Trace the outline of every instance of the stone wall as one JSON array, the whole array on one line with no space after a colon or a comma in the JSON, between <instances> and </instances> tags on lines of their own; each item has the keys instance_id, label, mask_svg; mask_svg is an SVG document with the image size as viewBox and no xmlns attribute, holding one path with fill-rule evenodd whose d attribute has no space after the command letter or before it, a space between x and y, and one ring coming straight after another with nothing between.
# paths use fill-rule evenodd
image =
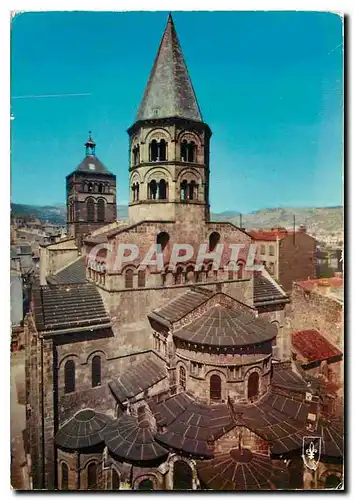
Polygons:
<instances>
[{"instance_id":1,"label":"stone wall","mask_svg":"<svg viewBox=\"0 0 354 500\"><path fill-rule=\"evenodd\" d=\"M294 235L289 235L282 239L279 244L279 282L286 292L291 292L293 282L306 280L316 278L316 240L312 237L305 233L298 232Z\"/></svg>"}]
</instances>

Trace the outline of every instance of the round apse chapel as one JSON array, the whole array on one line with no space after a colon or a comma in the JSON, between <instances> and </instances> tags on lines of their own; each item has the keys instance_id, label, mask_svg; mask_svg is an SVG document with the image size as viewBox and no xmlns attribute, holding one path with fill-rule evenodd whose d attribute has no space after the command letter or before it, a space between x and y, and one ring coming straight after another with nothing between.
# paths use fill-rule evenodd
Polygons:
<instances>
[{"instance_id":1,"label":"round apse chapel","mask_svg":"<svg viewBox=\"0 0 354 500\"><path fill-rule=\"evenodd\" d=\"M277 333L275 326L257 317L251 313L232 309L219 304L212 307L199 317L173 332L176 360L176 377L179 388L186 391L205 403L218 403L225 402L229 399L236 402L255 402L267 391L271 381L272 345Z\"/></svg>"}]
</instances>

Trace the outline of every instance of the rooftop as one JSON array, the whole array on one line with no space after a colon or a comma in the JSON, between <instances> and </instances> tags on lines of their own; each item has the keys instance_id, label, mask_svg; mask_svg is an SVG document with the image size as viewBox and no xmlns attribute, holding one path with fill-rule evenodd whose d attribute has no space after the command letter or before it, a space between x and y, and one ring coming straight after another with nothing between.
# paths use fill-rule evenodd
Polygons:
<instances>
[{"instance_id":1,"label":"rooftop","mask_svg":"<svg viewBox=\"0 0 354 500\"><path fill-rule=\"evenodd\" d=\"M304 330L292 332L292 346L304 360L306 364L331 359L338 356L342 356L342 352L328 341L318 330L312 329L314 330Z\"/></svg>"},{"instance_id":2,"label":"rooftop","mask_svg":"<svg viewBox=\"0 0 354 500\"><path fill-rule=\"evenodd\" d=\"M73 284L84 283L88 280L86 280L85 255L76 260L54 274L46 277L47 283L52 285L57 284Z\"/></svg>"}]
</instances>

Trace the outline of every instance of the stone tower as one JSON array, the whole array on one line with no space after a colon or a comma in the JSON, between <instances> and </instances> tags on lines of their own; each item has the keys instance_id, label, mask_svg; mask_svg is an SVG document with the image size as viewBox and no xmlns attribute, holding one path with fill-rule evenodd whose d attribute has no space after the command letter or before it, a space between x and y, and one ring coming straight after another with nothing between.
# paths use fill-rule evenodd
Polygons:
<instances>
[{"instance_id":1,"label":"stone tower","mask_svg":"<svg viewBox=\"0 0 354 500\"><path fill-rule=\"evenodd\" d=\"M143 220L187 222L196 223L209 220L209 147L211 131L208 125L204 123L183 56L171 14L170 14L150 76L137 114L136 121L128 131L130 139L130 187L129 218L131 222L138 222Z\"/></svg>"},{"instance_id":2,"label":"stone tower","mask_svg":"<svg viewBox=\"0 0 354 500\"><path fill-rule=\"evenodd\" d=\"M96 144L92 138L90 131L88 140L85 144L86 152L85 158L74 171L66 177L67 209L67 223L68 235L76 238L78 245L81 246L82 238L87 234L100 227L115 221L116 219L116 176L109 171L96 156Z\"/></svg>"}]
</instances>

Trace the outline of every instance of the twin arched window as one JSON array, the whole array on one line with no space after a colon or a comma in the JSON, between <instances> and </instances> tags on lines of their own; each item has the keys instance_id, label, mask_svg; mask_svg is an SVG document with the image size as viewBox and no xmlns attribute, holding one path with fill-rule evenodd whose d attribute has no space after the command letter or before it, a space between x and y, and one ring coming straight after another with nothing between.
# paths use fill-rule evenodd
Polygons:
<instances>
[{"instance_id":1,"label":"twin arched window","mask_svg":"<svg viewBox=\"0 0 354 500\"><path fill-rule=\"evenodd\" d=\"M167 145L166 141L162 138L158 143L156 139L153 139L150 144L149 148L150 152L150 162L166 161L167 159Z\"/></svg>"},{"instance_id":2,"label":"twin arched window","mask_svg":"<svg viewBox=\"0 0 354 500\"><path fill-rule=\"evenodd\" d=\"M146 284L146 275L145 270L139 270L138 273L138 288L145 288Z\"/></svg>"},{"instance_id":3,"label":"twin arched window","mask_svg":"<svg viewBox=\"0 0 354 500\"><path fill-rule=\"evenodd\" d=\"M132 269L127 269L125 272L125 288L133 288L133 279L134 273Z\"/></svg>"},{"instance_id":4,"label":"twin arched window","mask_svg":"<svg viewBox=\"0 0 354 500\"><path fill-rule=\"evenodd\" d=\"M65 394L75 392L75 363L73 360L69 360L65 363L64 370L64 390Z\"/></svg>"},{"instance_id":5,"label":"twin arched window","mask_svg":"<svg viewBox=\"0 0 354 500\"><path fill-rule=\"evenodd\" d=\"M189 201L196 200L198 197L198 186L194 180L191 180L189 183L187 180L183 180L180 185L180 193L181 201Z\"/></svg>"},{"instance_id":6,"label":"twin arched window","mask_svg":"<svg viewBox=\"0 0 354 500\"><path fill-rule=\"evenodd\" d=\"M159 182L153 179L149 182L148 187L148 198L151 199L156 200L154 199L164 200L168 198L167 194L168 192L168 183L163 179L162 178Z\"/></svg>"},{"instance_id":7,"label":"twin arched window","mask_svg":"<svg viewBox=\"0 0 354 500\"><path fill-rule=\"evenodd\" d=\"M183 140L181 144L181 161L188 162L196 162L196 145L193 141L187 142L187 140Z\"/></svg>"},{"instance_id":8,"label":"twin arched window","mask_svg":"<svg viewBox=\"0 0 354 500\"><path fill-rule=\"evenodd\" d=\"M139 201L139 188L140 190L139 183L137 182L133 183L132 185L133 201Z\"/></svg>"}]
</instances>

